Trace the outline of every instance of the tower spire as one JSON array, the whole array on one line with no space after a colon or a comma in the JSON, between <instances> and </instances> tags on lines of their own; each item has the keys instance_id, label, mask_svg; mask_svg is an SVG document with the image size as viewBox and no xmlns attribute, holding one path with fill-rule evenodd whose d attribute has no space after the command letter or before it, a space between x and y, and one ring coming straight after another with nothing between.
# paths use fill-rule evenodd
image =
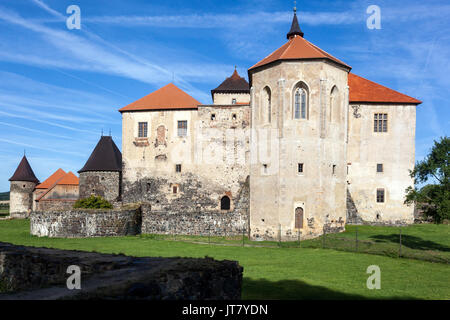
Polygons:
<instances>
[{"instance_id":1,"label":"tower spire","mask_svg":"<svg viewBox=\"0 0 450 320\"><path fill-rule=\"evenodd\" d=\"M296 5L296 1L294 1L294 9L293 7L294 15L293 20L291 26L291 28L288 34L287 35L287 39L289 39L298 35L302 37L304 36L304 34L300 28L297 17L296 13L297 11Z\"/></svg>"}]
</instances>

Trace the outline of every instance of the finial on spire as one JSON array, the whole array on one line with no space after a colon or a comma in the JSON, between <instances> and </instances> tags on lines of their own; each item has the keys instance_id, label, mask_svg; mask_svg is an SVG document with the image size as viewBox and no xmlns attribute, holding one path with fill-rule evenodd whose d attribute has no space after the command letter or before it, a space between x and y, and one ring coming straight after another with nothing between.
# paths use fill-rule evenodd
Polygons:
<instances>
[{"instance_id":1,"label":"finial on spire","mask_svg":"<svg viewBox=\"0 0 450 320\"><path fill-rule=\"evenodd\" d=\"M296 6L296 1L294 1L294 15L290 31L289 32L287 35L287 39L290 39L298 35L302 37L304 36L304 34L300 28L297 17L296 13L297 9Z\"/></svg>"}]
</instances>

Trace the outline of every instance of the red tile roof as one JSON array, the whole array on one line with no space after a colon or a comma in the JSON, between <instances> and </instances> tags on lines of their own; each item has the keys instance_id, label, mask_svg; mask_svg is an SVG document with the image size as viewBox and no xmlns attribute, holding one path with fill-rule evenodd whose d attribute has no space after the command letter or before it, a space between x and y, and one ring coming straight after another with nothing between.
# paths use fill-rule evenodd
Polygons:
<instances>
[{"instance_id":1,"label":"red tile roof","mask_svg":"<svg viewBox=\"0 0 450 320\"><path fill-rule=\"evenodd\" d=\"M268 64L276 61L283 60L315 59L327 59L335 62L347 68L352 69L348 65L324 51L300 36L297 35L290 38L288 42L265 58L253 66L248 69L251 70Z\"/></svg>"},{"instance_id":2,"label":"red tile roof","mask_svg":"<svg viewBox=\"0 0 450 320\"><path fill-rule=\"evenodd\" d=\"M62 177L66 175L66 172L60 168L56 171L42 183L36 186L36 189L47 189L49 188L62 178Z\"/></svg>"},{"instance_id":3,"label":"red tile roof","mask_svg":"<svg viewBox=\"0 0 450 320\"><path fill-rule=\"evenodd\" d=\"M71 172L68 172L68 173L64 175L64 177L57 182L57 185L79 185L79 180L77 176Z\"/></svg>"},{"instance_id":4,"label":"red tile roof","mask_svg":"<svg viewBox=\"0 0 450 320\"><path fill-rule=\"evenodd\" d=\"M362 102L379 103L389 103L412 104L418 104L422 103L421 101L386 87L351 73L350 72L348 76L349 94L349 99L350 103Z\"/></svg>"},{"instance_id":5,"label":"red tile roof","mask_svg":"<svg viewBox=\"0 0 450 320\"><path fill-rule=\"evenodd\" d=\"M201 104L201 103L179 88L172 83L167 85L134 102L120 109L119 112L135 111L154 110L161 110L184 109L197 109L197 106Z\"/></svg>"}]
</instances>

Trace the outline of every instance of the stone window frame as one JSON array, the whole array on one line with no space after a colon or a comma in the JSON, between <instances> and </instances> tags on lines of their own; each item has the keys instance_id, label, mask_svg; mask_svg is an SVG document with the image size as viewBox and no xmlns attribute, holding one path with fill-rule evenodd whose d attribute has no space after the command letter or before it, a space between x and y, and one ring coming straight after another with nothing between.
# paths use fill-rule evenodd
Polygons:
<instances>
[{"instance_id":1,"label":"stone window frame","mask_svg":"<svg viewBox=\"0 0 450 320\"><path fill-rule=\"evenodd\" d=\"M182 169L182 164L175 164L175 172L177 173L181 173Z\"/></svg>"},{"instance_id":2,"label":"stone window frame","mask_svg":"<svg viewBox=\"0 0 450 320\"><path fill-rule=\"evenodd\" d=\"M330 91L329 102L329 117L328 115L329 120L328 120L330 123L335 122L339 122L340 117L336 117L340 115L340 108L341 110L340 101L340 95L339 97L340 92L339 88L335 85L333 85Z\"/></svg>"},{"instance_id":3,"label":"stone window frame","mask_svg":"<svg viewBox=\"0 0 450 320\"><path fill-rule=\"evenodd\" d=\"M305 170L305 165L304 163L300 163L300 161L297 165L297 174L302 176L303 174L304 176Z\"/></svg>"},{"instance_id":4,"label":"stone window frame","mask_svg":"<svg viewBox=\"0 0 450 320\"><path fill-rule=\"evenodd\" d=\"M376 166L376 172L379 173L384 173L384 164L382 163L377 163Z\"/></svg>"},{"instance_id":5,"label":"stone window frame","mask_svg":"<svg viewBox=\"0 0 450 320\"><path fill-rule=\"evenodd\" d=\"M386 192L384 188L377 188L376 193L376 202L379 203L385 203L386 201Z\"/></svg>"},{"instance_id":6,"label":"stone window frame","mask_svg":"<svg viewBox=\"0 0 450 320\"><path fill-rule=\"evenodd\" d=\"M138 124L138 138L147 138L148 136L148 122L146 121L139 121Z\"/></svg>"},{"instance_id":7,"label":"stone window frame","mask_svg":"<svg viewBox=\"0 0 450 320\"><path fill-rule=\"evenodd\" d=\"M237 104L237 99L236 98L232 98L232 100L231 104L233 105Z\"/></svg>"},{"instance_id":8,"label":"stone window frame","mask_svg":"<svg viewBox=\"0 0 450 320\"><path fill-rule=\"evenodd\" d=\"M389 128L388 129L389 121L389 117L387 112L376 112L374 113L373 122L373 132L378 133L387 133Z\"/></svg>"},{"instance_id":9,"label":"stone window frame","mask_svg":"<svg viewBox=\"0 0 450 320\"><path fill-rule=\"evenodd\" d=\"M310 106L310 89L306 82L302 80L299 80L294 86L292 90L292 119L298 121L302 121L309 120L310 112L309 114ZM304 103L304 112L302 112L302 104L300 100L299 102L299 116L297 119L296 114L296 108L297 100L296 102L297 92L299 91L304 91L305 102Z\"/></svg>"},{"instance_id":10,"label":"stone window frame","mask_svg":"<svg viewBox=\"0 0 450 320\"><path fill-rule=\"evenodd\" d=\"M260 117L262 121L260 121L264 124L270 124L272 119L272 91L269 85L265 85L263 89L261 91L261 100Z\"/></svg>"},{"instance_id":11,"label":"stone window frame","mask_svg":"<svg viewBox=\"0 0 450 320\"><path fill-rule=\"evenodd\" d=\"M188 121L186 120L177 120L177 136L180 137L187 137L188 129Z\"/></svg>"},{"instance_id":12,"label":"stone window frame","mask_svg":"<svg viewBox=\"0 0 450 320\"><path fill-rule=\"evenodd\" d=\"M228 194L224 194L226 195L221 196L219 200L219 206L221 211L226 211L228 212L232 210L232 201L231 196L228 195ZM222 208L222 204L223 204L222 202L224 198L228 198L228 209L224 208Z\"/></svg>"}]
</instances>

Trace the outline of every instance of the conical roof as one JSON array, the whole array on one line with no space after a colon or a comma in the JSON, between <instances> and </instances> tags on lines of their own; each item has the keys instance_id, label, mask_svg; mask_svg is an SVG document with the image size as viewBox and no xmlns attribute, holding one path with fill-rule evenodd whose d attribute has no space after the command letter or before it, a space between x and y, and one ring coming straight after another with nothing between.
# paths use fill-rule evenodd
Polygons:
<instances>
[{"instance_id":1,"label":"conical roof","mask_svg":"<svg viewBox=\"0 0 450 320\"><path fill-rule=\"evenodd\" d=\"M249 84L244 78L239 75L236 69L235 69L232 75L232 76L229 77L224 81L216 88L212 90L211 89L211 94L218 93L249 93L250 91Z\"/></svg>"},{"instance_id":2,"label":"conical roof","mask_svg":"<svg viewBox=\"0 0 450 320\"><path fill-rule=\"evenodd\" d=\"M102 136L86 163L82 169L78 171L80 173L88 171L122 171L122 155L120 151L114 142L111 136Z\"/></svg>"},{"instance_id":3,"label":"conical roof","mask_svg":"<svg viewBox=\"0 0 450 320\"><path fill-rule=\"evenodd\" d=\"M288 39L296 35L298 35L302 37L304 36L304 34L301 29L299 25L296 13L296 11L294 11L294 15L290 30L287 35L287 39Z\"/></svg>"},{"instance_id":4,"label":"conical roof","mask_svg":"<svg viewBox=\"0 0 450 320\"><path fill-rule=\"evenodd\" d=\"M39 181L36 177L25 155L24 155L16 170L13 175L9 180L10 181L25 181L39 183Z\"/></svg>"}]
</instances>

